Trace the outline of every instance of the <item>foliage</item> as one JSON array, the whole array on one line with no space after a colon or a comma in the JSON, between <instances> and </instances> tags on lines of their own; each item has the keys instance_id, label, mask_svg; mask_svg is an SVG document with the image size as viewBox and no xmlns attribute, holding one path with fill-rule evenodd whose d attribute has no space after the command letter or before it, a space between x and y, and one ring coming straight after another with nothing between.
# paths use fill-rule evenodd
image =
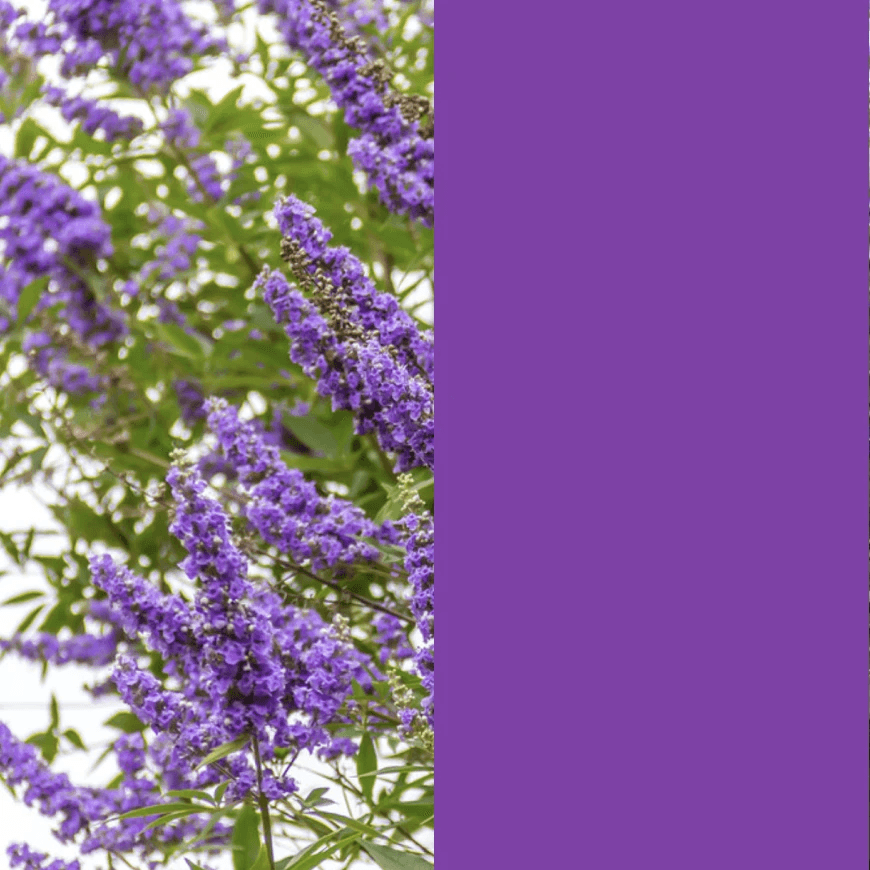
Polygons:
<instances>
[{"instance_id":1,"label":"foliage","mask_svg":"<svg viewBox=\"0 0 870 870\"><path fill-rule=\"evenodd\" d=\"M56 821L56 837L98 867L205 867L229 859L236 870L364 865L409 870L431 867L434 704L432 354L433 222L433 24L426 0L288 0L284 2L51 0L42 19L0 1L0 119L11 147L0 158L0 484L46 490L66 539L60 555L40 550L40 530L0 522L0 543L13 565L43 574L43 589L11 589L4 604L22 611L18 630L1 648L55 669L73 661L94 668L88 692L116 697L125 707L106 723L119 733L102 760L114 772L101 786L77 784L52 768L60 748L91 753L53 702L49 729L25 740L0 723L0 777L22 799ZM41 843L10 850L12 867L60 867ZM324 783L302 795L295 773L304 762L314 764Z\"/></svg>"}]
</instances>

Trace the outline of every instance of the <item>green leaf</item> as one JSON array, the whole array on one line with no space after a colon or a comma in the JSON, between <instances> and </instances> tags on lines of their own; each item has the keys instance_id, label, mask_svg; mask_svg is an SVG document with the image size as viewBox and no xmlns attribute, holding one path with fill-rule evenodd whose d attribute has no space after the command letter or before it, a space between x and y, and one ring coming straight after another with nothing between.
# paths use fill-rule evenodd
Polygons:
<instances>
[{"instance_id":1,"label":"green leaf","mask_svg":"<svg viewBox=\"0 0 870 870\"><path fill-rule=\"evenodd\" d=\"M198 807L188 803L174 802L172 803L156 804L138 808L124 813L117 817L120 820L138 817L156 815L162 816L171 813L182 813L189 814L193 812L213 812L213 807Z\"/></svg>"},{"instance_id":2,"label":"green leaf","mask_svg":"<svg viewBox=\"0 0 870 870\"><path fill-rule=\"evenodd\" d=\"M369 734L365 734L361 741L359 750L356 757L357 774L360 779L360 785L368 803L371 804L373 795L374 779L372 775L377 769L377 757L373 740Z\"/></svg>"},{"instance_id":3,"label":"green leaf","mask_svg":"<svg viewBox=\"0 0 870 870\"><path fill-rule=\"evenodd\" d=\"M244 84L227 93L212 109L205 129L206 133L214 133L231 126L235 127L236 117L238 113L236 105L244 89Z\"/></svg>"},{"instance_id":4,"label":"green leaf","mask_svg":"<svg viewBox=\"0 0 870 870\"><path fill-rule=\"evenodd\" d=\"M234 870L249 870L257 859L259 855L261 846L259 834L259 822L257 813L252 806L248 805L242 809L234 826L231 844L233 855L233 862Z\"/></svg>"},{"instance_id":5,"label":"green leaf","mask_svg":"<svg viewBox=\"0 0 870 870\"><path fill-rule=\"evenodd\" d=\"M249 740L247 737L240 737L233 741L221 745L204 757L195 768L197 770L205 766L223 758L232 753L246 746Z\"/></svg>"},{"instance_id":6,"label":"green leaf","mask_svg":"<svg viewBox=\"0 0 870 870\"><path fill-rule=\"evenodd\" d=\"M381 835L381 831L369 825L354 819L335 813L322 811L321 814L323 817L331 819L340 823L363 834L367 834L373 837L377 837Z\"/></svg>"},{"instance_id":7,"label":"green leaf","mask_svg":"<svg viewBox=\"0 0 870 870\"><path fill-rule=\"evenodd\" d=\"M17 306L17 325L20 327L26 320L31 313L47 287L49 281L48 277L43 276L32 281L23 288L19 296Z\"/></svg>"},{"instance_id":8,"label":"green leaf","mask_svg":"<svg viewBox=\"0 0 870 870\"><path fill-rule=\"evenodd\" d=\"M294 112L289 119L290 123L298 128L301 134L314 142L318 149L323 150L331 149L335 143L333 133L323 120L300 112Z\"/></svg>"},{"instance_id":9,"label":"green leaf","mask_svg":"<svg viewBox=\"0 0 870 870\"><path fill-rule=\"evenodd\" d=\"M422 772L427 773L430 777L434 773L431 768L424 767L417 765L408 765L406 766L401 766L387 767L371 773L365 774L362 776L375 776L379 774L399 773L418 772Z\"/></svg>"},{"instance_id":10,"label":"green leaf","mask_svg":"<svg viewBox=\"0 0 870 870\"><path fill-rule=\"evenodd\" d=\"M44 608L45 605L39 605L29 612L18 626L15 633L18 634L24 633L36 619Z\"/></svg>"},{"instance_id":11,"label":"green leaf","mask_svg":"<svg viewBox=\"0 0 870 870\"><path fill-rule=\"evenodd\" d=\"M21 558L17 547L12 536L7 533L0 532L0 542L7 553L14 563L21 565ZM23 454L19 454L18 461L24 458ZM4 470L3 474L10 469L8 464Z\"/></svg>"},{"instance_id":12,"label":"green leaf","mask_svg":"<svg viewBox=\"0 0 870 870\"><path fill-rule=\"evenodd\" d=\"M215 791L214 801L218 804L221 802L224 795L230 784L228 780L220 783L217 787Z\"/></svg>"},{"instance_id":13,"label":"green leaf","mask_svg":"<svg viewBox=\"0 0 870 870\"><path fill-rule=\"evenodd\" d=\"M182 104L192 117L194 122L197 126L202 127L207 121L212 108L210 100L201 91L192 90L186 99L182 100Z\"/></svg>"},{"instance_id":14,"label":"green leaf","mask_svg":"<svg viewBox=\"0 0 870 870\"><path fill-rule=\"evenodd\" d=\"M201 807L190 807L187 809L174 811L164 815L150 822L143 828L143 832L157 827L165 825L194 814L209 812L211 808Z\"/></svg>"},{"instance_id":15,"label":"green leaf","mask_svg":"<svg viewBox=\"0 0 870 870\"><path fill-rule=\"evenodd\" d=\"M330 428L312 416L298 417L284 416L284 425L295 435L310 448L331 457L337 451L338 443L336 436Z\"/></svg>"},{"instance_id":16,"label":"green leaf","mask_svg":"<svg viewBox=\"0 0 870 870\"><path fill-rule=\"evenodd\" d=\"M345 829L331 831L295 855L276 862L276 870L310 870L320 864L341 847L359 839L360 833ZM325 844L330 844L324 849Z\"/></svg>"},{"instance_id":17,"label":"green leaf","mask_svg":"<svg viewBox=\"0 0 870 870\"><path fill-rule=\"evenodd\" d=\"M268 853L264 845L261 845L256 859L249 869L250 870L269 870L269 864Z\"/></svg>"},{"instance_id":18,"label":"green leaf","mask_svg":"<svg viewBox=\"0 0 870 870\"><path fill-rule=\"evenodd\" d=\"M53 761L57 754L58 748L58 740L55 735L49 732L35 734L26 740L27 743L37 746L45 759L49 764Z\"/></svg>"},{"instance_id":19,"label":"green leaf","mask_svg":"<svg viewBox=\"0 0 870 870\"><path fill-rule=\"evenodd\" d=\"M27 159L30 155L34 144L37 137L41 132L39 125L31 118L26 118L22 123L16 136L15 147L15 157Z\"/></svg>"},{"instance_id":20,"label":"green leaf","mask_svg":"<svg viewBox=\"0 0 870 870\"><path fill-rule=\"evenodd\" d=\"M433 865L418 855L400 851L363 840L360 844L362 847L382 870L433 870Z\"/></svg>"},{"instance_id":21,"label":"green leaf","mask_svg":"<svg viewBox=\"0 0 870 870\"><path fill-rule=\"evenodd\" d=\"M33 590L12 597L2 602L2 606L23 603L38 598L44 597L45 593L41 591Z\"/></svg>"},{"instance_id":22,"label":"green leaf","mask_svg":"<svg viewBox=\"0 0 870 870\"><path fill-rule=\"evenodd\" d=\"M328 787L318 787L311 791L304 800L305 804L310 806L317 803L329 789Z\"/></svg>"},{"instance_id":23,"label":"green leaf","mask_svg":"<svg viewBox=\"0 0 870 870\"><path fill-rule=\"evenodd\" d=\"M77 748L82 750L86 750L86 747L77 731L72 729L68 729L63 732L63 736L73 745Z\"/></svg>"},{"instance_id":24,"label":"green leaf","mask_svg":"<svg viewBox=\"0 0 870 870\"><path fill-rule=\"evenodd\" d=\"M106 726L116 728L127 733L135 733L145 730L145 725L134 714L124 711L116 714L109 718L104 724Z\"/></svg>"},{"instance_id":25,"label":"green leaf","mask_svg":"<svg viewBox=\"0 0 870 870\"><path fill-rule=\"evenodd\" d=\"M158 323L153 324L158 336L167 345L169 350L177 355L196 360L202 360L211 353L212 345L199 335L190 335L181 327L173 323Z\"/></svg>"}]
</instances>

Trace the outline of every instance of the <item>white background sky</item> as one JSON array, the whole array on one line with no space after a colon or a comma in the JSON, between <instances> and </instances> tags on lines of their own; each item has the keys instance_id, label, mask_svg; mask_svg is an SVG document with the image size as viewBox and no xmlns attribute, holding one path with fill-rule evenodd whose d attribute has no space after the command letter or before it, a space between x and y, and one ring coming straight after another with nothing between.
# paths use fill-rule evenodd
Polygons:
<instances>
[{"instance_id":1,"label":"white background sky","mask_svg":"<svg viewBox=\"0 0 870 870\"><path fill-rule=\"evenodd\" d=\"M82 683L95 681L92 669L71 665L50 669L43 679L40 666L10 655L0 660L0 718L20 739L45 729L49 722L49 703L53 693L59 703L61 719L60 729L75 728L89 747L99 747L119 733L101 724L120 708L112 699L95 701L81 689ZM10 843L24 842L55 857L68 858L79 857L75 848L63 848L50 833L54 823L10 796L4 788L0 787L0 867L7 866L6 848ZM51 494L36 487L24 488L8 487L0 491L0 531L26 530L32 527L48 532L60 529L44 503ZM55 768L67 773L76 784L101 784L111 777L107 763L95 772L91 770L93 758L62 745ZM23 573L0 550L0 602L31 589L48 589L47 585L36 572ZM9 637L34 603L27 602L19 605L0 607L0 637ZM192 85L210 90L218 97L232 89L229 76L214 70ZM60 553L66 540L62 535L37 536L33 551L46 555ZM39 20L46 6L45 0L17 0L16 5L26 10L31 20ZM11 154L14 140L14 127L0 125L0 153ZM301 772L298 777L303 791L325 783ZM231 865L227 855L221 860L208 862L220 869ZM39 119L47 126L53 127L50 112ZM83 868L100 865L83 860ZM246 96L257 95L253 84ZM336 866L328 861L323 867ZM424 316L431 317L431 308Z\"/></svg>"}]
</instances>

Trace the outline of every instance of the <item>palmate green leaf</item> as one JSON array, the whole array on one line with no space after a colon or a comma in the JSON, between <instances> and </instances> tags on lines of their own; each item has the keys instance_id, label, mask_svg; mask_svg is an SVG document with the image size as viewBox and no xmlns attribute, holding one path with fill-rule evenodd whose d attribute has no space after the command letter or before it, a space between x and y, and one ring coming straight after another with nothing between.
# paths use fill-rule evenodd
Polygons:
<instances>
[{"instance_id":1,"label":"palmate green leaf","mask_svg":"<svg viewBox=\"0 0 870 870\"><path fill-rule=\"evenodd\" d=\"M221 132L237 129L237 120L238 110L236 105L244 89L244 84L227 93L211 110L202 132L207 136Z\"/></svg>"},{"instance_id":2,"label":"palmate green leaf","mask_svg":"<svg viewBox=\"0 0 870 870\"><path fill-rule=\"evenodd\" d=\"M363 849L375 862L383 870L433 870L434 865L424 859L420 856L415 854L401 851L388 847L376 844L366 840L361 840L360 844Z\"/></svg>"}]
</instances>

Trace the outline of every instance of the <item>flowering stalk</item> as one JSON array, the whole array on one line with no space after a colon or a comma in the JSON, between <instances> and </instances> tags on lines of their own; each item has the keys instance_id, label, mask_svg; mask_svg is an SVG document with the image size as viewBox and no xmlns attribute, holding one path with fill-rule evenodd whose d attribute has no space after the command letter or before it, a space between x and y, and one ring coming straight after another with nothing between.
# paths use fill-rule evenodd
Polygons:
<instances>
[{"instance_id":1,"label":"flowering stalk","mask_svg":"<svg viewBox=\"0 0 870 870\"><path fill-rule=\"evenodd\" d=\"M126 328L120 316L97 300L82 276L99 258L111 256L110 229L102 219L97 204L85 199L56 176L41 172L23 161L11 160L0 155L0 216L7 219L0 224L0 298L10 313L17 309L23 289L37 278L49 278L48 290L35 305L36 315L56 303L60 303L60 315L77 341L90 348L98 348L116 340L126 333ZM71 392L94 391L103 385L102 379L93 376L82 366L69 362L64 351L55 346L52 335L42 329L27 334L24 344L37 371L53 385ZM0 315L0 330L5 331L12 327L11 318Z\"/></svg>"},{"instance_id":2,"label":"flowering stalk","mask_svg":"<svg viewBox=\"0 0 870 870\"><path fill-rule=\"evenodd\" d=\"M310 292L310 300L298 289L290 286L281 274L263 271L256 282L278 323L282 323L291 342L290 359L301 365L306 374L317 379L319 393L332 397L333 407L353 410L358 434L374 431L383 450L397 454L397 472L423 465L434 470L434 347L430 333L419 333L411 317L401 310L393 296L377 293L358 262L346 249L326 247L331 235L313 215L313 209L292 196L277 203L275 212L283 233L282 252L299 284Z\"/></svg>"},{"instance_id":3,"label":"flowering stalk","mask_svg":"<svg viewBox=\"0 0 870 870\"><path fill-rule=\"evenodd\" d=\"M322 0L257 0L260 11L277 13L279 29L290 47L301 51L307 63L321 74L330 88L333 101L345 111L345 121L362 132L362 136L348 146L348 151L357 167L365 173L387 207L396 213L405 214L427 226L434 225L434 124L431 106L426 98L397 94L390 89L390 75L381 61L371 61L363 40L347 33L340 19Z\"/></svg>"},{"instance_id":4,"label":"flowering stalk","mask_svg":"<svg viewBox=\"0 0 870 870\"><path fill-rule=\"evenodd\" d=\"M234 469L247 500L244 516L265 541L302 564L310 564L313 571L362 561L375 562L381 557L376 547L366 539L382 543L396 543L396 531L390 523L376 525L354 504L333 495L323 498L298 469L290 469L283 462L275 445L267 442L260 428L252 422L241 421L236 410L222 400L211 399L206 405L209 427L217 437L223 454Z\"/></svg>"}]
</instances>

